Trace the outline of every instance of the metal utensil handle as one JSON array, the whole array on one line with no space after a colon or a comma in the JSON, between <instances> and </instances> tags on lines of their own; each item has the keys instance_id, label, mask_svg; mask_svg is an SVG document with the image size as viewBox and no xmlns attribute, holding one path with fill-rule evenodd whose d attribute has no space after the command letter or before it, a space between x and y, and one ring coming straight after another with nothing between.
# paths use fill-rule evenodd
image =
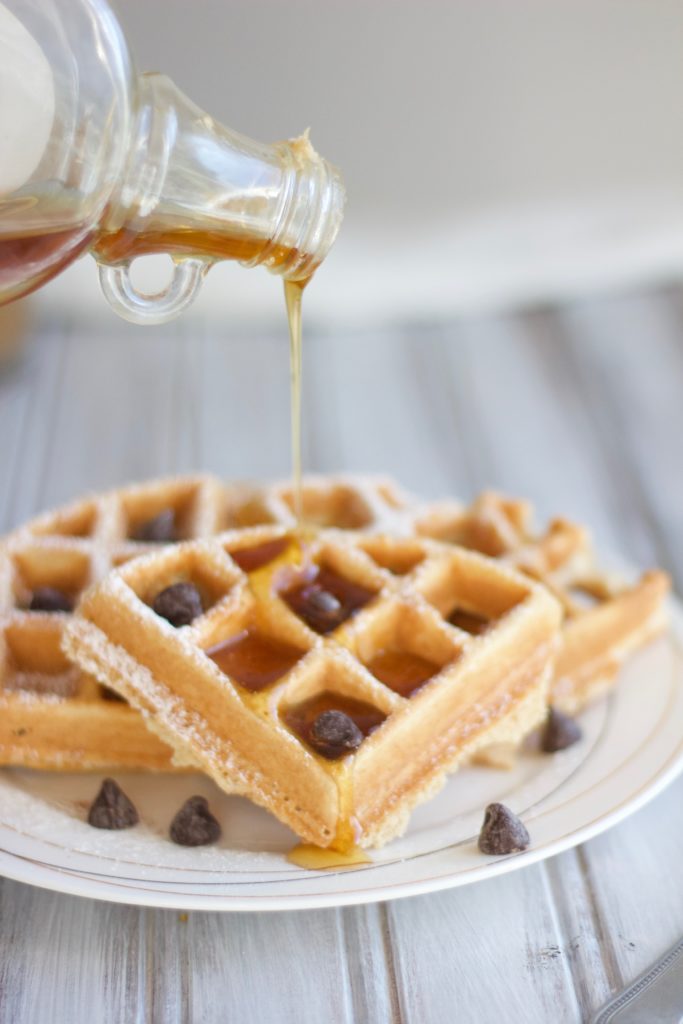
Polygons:
<instances>
[{"instance_id":1,"label":"metal utensil handle","mask_svg":"<svg viewBox=\"0 0 683 1024\"><path fill-rule=\"evenodd\" d=\"M683 937L629 986L606 1004L593 1019L594 1024L678 1024L683 1020Z\"/></svg>"}]
</instances>

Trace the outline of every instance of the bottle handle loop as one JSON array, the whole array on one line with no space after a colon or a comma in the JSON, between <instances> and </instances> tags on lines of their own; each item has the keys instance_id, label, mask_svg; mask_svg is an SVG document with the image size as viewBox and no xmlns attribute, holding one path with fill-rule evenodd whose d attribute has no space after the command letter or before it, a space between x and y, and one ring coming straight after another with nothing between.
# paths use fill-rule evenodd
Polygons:
<instances>
[{"instance_id":1,"label":"bottle handle loop","mask_svg":"<svg viewBox=\"0 0 683 1024\"><path fill-rule=\"evenodd\" d=\"M103 292L112 309L119 315L135 324L150 325L166 323L175 317L189 306L199 291L211 263L195 258L183 258L175 263L172 279L167 287L155 294L145 294L135 289L130 276L131 263L108 265L102 263L98 265L100 284Z\"/></svg>"}]
</instances>

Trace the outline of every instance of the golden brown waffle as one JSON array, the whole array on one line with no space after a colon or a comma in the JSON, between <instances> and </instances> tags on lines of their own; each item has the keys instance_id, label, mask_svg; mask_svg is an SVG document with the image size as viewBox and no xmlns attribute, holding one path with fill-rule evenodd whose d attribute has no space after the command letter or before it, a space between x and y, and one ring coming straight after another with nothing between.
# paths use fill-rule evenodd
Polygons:
<instances>
[{"instance_id":1,"label":"golden brown waffle","mask_svg":"<svg viewBox=\"0 0 683 1024\"><path fill-rule=\"evenodd\" d=\"M65 632L64 648L70 659L143 712L151 728L187 762L198 765L228 792L240 792L274 813L304 839L321 847L380 846L403 830L413 807L433 794L452 771L484 745L521 739L544 717L562 611L547 590L511 568L472 552L415 538L322 531L304 537L278 526L231 531L211 540L184 544L127 563L85 594ZM347 712L366 736L354 752L329 761L311 741L319 712L332 708ZM204 613L177 630L151 608L160 591L178 582L193 583L201 593ZM321 604L310 597L311 586L327 595Z\"/></svg>"},{"instance_id":2,"label":"golden brown waffle","mask_svg":"<svg viewBox=\"0 0 683 1024\"><path fill-rule=\"evenodd\" d=\"M37 588L54 587L75 601L83 589L105 576L109 569L159 545L135 539L142 525L162 513L166 513L165 536L171 530L180 539L200 537L215 533L224 514L224 495L220 484L207 476L148 483L91 497L36 519L12 533L0 547L0 764L64 770L115 768L170 769L172 751L147 729L140 715L89 676L70 665L60 650L62 632L71 615L66 612L31 611L28 607Z\"/></svg>"},{"instance_id":3,"label":"golden brown waffle","mask_svg":"<svg viewBox=\"0 0 683 1024\"><path fill-rule=\"evenodd\" d=\"M551 704L571 715L575 713L613 687L625 658L665 629L667 624L666 598L671 584L666 573L656 570L644 573L635 583L629 584L618 576L598 570L587 529L560 518L551 521L545 533L538 534L533 527L533 511L530 503L485 492L467 508L453 502L439 502L422 508L413 516L415 534L458 544L501 559L545 584L559 600L564 610L563 641L551 690Z\"/></svg>"}]
</instances>

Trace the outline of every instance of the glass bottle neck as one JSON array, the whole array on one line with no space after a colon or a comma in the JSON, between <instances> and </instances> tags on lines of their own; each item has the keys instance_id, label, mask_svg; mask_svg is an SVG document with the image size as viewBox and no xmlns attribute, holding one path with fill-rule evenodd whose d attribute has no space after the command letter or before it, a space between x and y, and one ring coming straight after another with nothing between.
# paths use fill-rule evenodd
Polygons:
<instances>
[{"instance_id":1,"label":"glass bottle neck","mask_svg":"<svg viewBox=\"0 0 683 1024\"><path fill-rule=\"evenodd\" d=\"M315 152L307 137L269 145L255 142L219 124L192 103L164 76L150 73L137 79L137 101L129 154L120 184L110 201L92 251L101 264L120 265L146 253L167 253L177 260L192 258L211 263L232 258L252 267L261 264L288 280L307 280L326 256L341 224L345 194L338 172Z\"/></svg>"}]
</instances>

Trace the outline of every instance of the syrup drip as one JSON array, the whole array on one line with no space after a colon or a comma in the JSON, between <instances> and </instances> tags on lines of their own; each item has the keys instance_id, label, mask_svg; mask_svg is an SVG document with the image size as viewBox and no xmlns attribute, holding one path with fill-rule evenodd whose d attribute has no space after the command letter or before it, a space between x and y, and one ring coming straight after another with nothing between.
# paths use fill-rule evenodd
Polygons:
<instances>
[{"instance_id":1,"label":"syrup drip","mask_svg":"<svg viewBox=\"0 0 683 1024\"><path fill-rule=\"evenodd\" d=\"M438 673L442 666L406 650L385 649L377 652L367 665L368 669L376 678L396 692L405 697L410 697L430 679Z\"/></svg>"},{"instance_id":2,"label":"syrup drip","mask_svg":"<svg viewBox=\"0 0 683 1024\"><path fill-rule=\"evenodd\" d=\"M288 854L287 859L298 866L311 870L348 867L371 862L366 854L358 848L353 823L354 810L352 776L353 755L348 755L332 761L326 761L328 768L336 782L338 794L338 821L336 833L328 848L322 848L309 844L299 844ZM287 710L283 716L285 723L316 752L314 747L309 742L311 728L318 715L327 710L341 710L352 719L364 735L368 736L378 728L386 718L385 714L368 703L338 694L323 692Z\"/></svg>"},{"instance_id":3,"label":"syrup drip","mask_svg":"<svg viewBox=\"0 0 683 1024\"><path fill-rule=\"evenodd\" d=\"M325 870L349 868L359 865L371 863L370 857L361 849L355 845L347 851L342 851L330 848L323 848L310 844L301 843L294 847L286 856L287 861L295 865L308 870Z\"/></svg>"},{"instance_id":4,"label":"syrup drip","mask_svg":"<svg viewBox=\"0 0 683 1024\"><path fill-rule=\"evenodd\" d=\"M284 287L290 338L290 378L291 400L291 433L294 510L298 525L303 522L302 461L301 444L301 393L302 371L302 332L301 305L303 290L307 282L289 281L285 280Z\"/></svg>"},{"instance_id":5,"label":"syrup drip","mask_svg":"<svg viewBox=\"0 0 683 1024\"><path fill-rule=\"evenodd\" d=\"M287 856L287 860L296 865L309 870L319 870L351 867L362 864L370 863L370 859L365 852L358 847L352 821L353 809L353 793L351 769L352 759L343 759L332 765L338 791L338 822L336 834L329 847L321 848L311 844L299 844L291 850ZM342 710L337 697L334 706ZM360 702L349 701L350 704L360 705Z\"/></svg>"}]
</instances>

